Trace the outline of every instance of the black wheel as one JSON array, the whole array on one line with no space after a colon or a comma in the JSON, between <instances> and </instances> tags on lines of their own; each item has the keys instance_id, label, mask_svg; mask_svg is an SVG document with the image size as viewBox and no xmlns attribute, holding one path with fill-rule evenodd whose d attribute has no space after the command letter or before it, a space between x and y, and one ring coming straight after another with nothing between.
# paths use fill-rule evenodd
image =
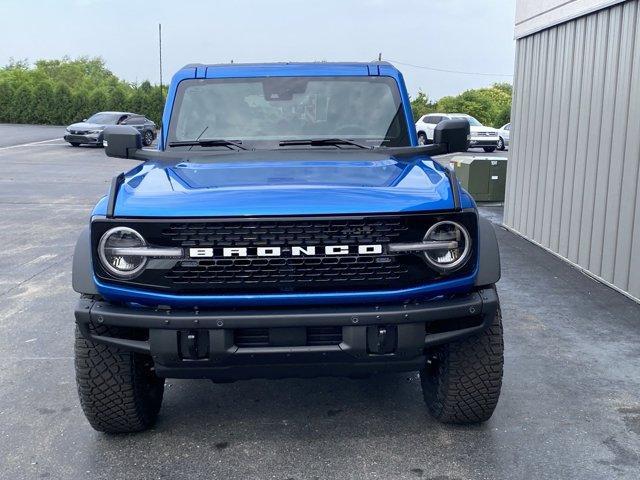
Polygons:
<instances>
[{"instance_id":1,"label":"black wheel","mask_svg":"<svg viewBox=\"0 0 640 480\"><path fill-rule=\"evenodd\" d=\"M418 135L418 144L421 145L427 145L428 143L428 139L426 133L422 132L419 132Z\"/></svg>"},{"instance_id":2,"label":"black wheel","mask_svg":"<svg viewBox=\"0 0 640 480\"><path fill-rule=\"evenodd\" d=\"M498 150L504 151L505 150L505 146L504 139L501 137L499 137L497 146Z\"/></svg>"},{"instance_id":3,"label":"black wheel","mask_svg":"<svg viewBox=\"0 0 640 480\"><path fill-rule=\"evenodd\" d=\"M500 308L498 310L490 328L483 332L452 343L436 347L429 354L427 367L420 372L421 381L425 403L433 417L445 423L462 424L479 423L488 420L494 412L499 398L502 381L504 357L503 333Z\"/></svg>"},{"instance_id":4,"label":"black wheel","mask_svg":"<svg viewBox=\"0 0 640 480\"><path fill-rule=\"evenodd\" d=\"M79 147L80 145L80 143L74 142L70 142L70 145L73 147Z\"/></svg>"},{"instance_id":5,"label":"black wheel","mask_svg":"<svg viewBox=\"0 0 640 480\"><path fill-rule=\"evenodd\" d=\"M154 373L152 360L150 356L122 351L114 347L95 343L84 338L76 326L75 345L75 359L76 379L81 406L91 426L98 431L109 433L128 433L146 430L155 423L162 402L164 387L164 379L158 378ZM125 338L132 338L131 333L125 329L117 329L112 327L100 326L94 330L97 334Z\"/></svg>"},{"instance_id":6,"label":"black wheel","mask_svg":"<svg viewBox=\"0 0 640 480\"><path fill-rule=\"evenodd\" d=\"M143 145L145 146L149 146L153 143L154 139L154 135L152 131L148 130L144 132L143 137Z\"/></svg>"},{"instance_id":7,"label":"black wheel","mask_svg":"<svg viewBox=\"0 0 640 480\"><path fill-rule=\"evenodd\" d=\"M496 149L496 147L483 147L484 151L488 153L494 152Z\"/></svg>"}]
</instances>

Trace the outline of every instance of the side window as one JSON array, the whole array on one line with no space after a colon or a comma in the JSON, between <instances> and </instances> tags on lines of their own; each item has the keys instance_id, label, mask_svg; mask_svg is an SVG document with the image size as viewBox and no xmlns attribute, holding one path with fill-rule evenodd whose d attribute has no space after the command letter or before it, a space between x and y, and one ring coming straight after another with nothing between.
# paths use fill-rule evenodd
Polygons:
<instances>
[{"instance_id":1,"label":"side window","mask_svg":"<svg viewBox=\"0 0 640 480\"><path fill-rule=\"evenodd\" d=\"M126 115L122 115L119 119L117 123L119 125L125 125L129 124L128 121L130 117Z\"/></svg>"},{"instance_id":2,"label":"side window","mask_svg":"<svg viewBox=\"0 0 640 480\"><path fill-rule=\"evenodd\" d=\"M509 124L508 123L505 127L506 132L507 131L511 131L510 130L511 125Z\"/></svg>"},{"instance_id":3,"label":"side window","mask_svg":"<svg viewBox=\"0 0 640 480\"><path fill-rule=\"evenodd\" d=\"M440 122L440 117L431 115L427 117L426 116L425 123L434 125Z\"/></svg>"}]
</instances>

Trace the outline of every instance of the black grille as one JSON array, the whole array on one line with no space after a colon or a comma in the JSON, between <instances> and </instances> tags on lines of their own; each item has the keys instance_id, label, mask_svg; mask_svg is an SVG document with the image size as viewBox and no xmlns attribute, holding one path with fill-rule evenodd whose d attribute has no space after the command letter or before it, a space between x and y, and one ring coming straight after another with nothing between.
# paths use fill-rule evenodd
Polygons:
<instances>
[{"instance_id":1,"label":"black grille","mask_svg":"<svg viewBox=\"0 0 640 480\"><path fill-rule=\"evenodd\" d=\"M211 245L232 245L237 247L258 246L288 246L346 244L387 243L397 240L410 228L402 219L369 220L365 219L346 220L314 221L284 221L241 223L181 223L173 224L162 230L162 236L168 238L170 242L185 247L191 247Z\"/></svg>"},{"instance_id":2,"label":"black grille","mask_svg":"<svg viewBox=\"0 0 640 480\"><path fill-rule=\"evenodd\" d=\"M294 290L307 286L321 286L330 282L335 282L334 287L345 282L352 283L391 282L399 280L409 273L409 265L404 264L393 256L335 256L329 257L263 258L242 258L207 260L182 262L167 272L165 278L177 285L211 285L219 288L233 286L244 287L257 285L268 286L279 285L282 290Z\"/></svg>"},{"instance_id":3,"label":"black grille","mask_svg":"<svg viewBox=\"0 0 640 480\"><path fill-rule=\"evenodd\" d=\"M342 327L335 327L332 326L328 327L307 327L307 346L318 346L337 345L342 342Z\"/></svg>"},{"instance_id":4,"label":"black grille","mask_svg":"<svg viewBox=\"0 0 640 480\"><path fill-rule=\"evenodd\" d=\"M390 290L414 287L442 279L442 274L431 269L419 254L387 252L388 243L421 241L430 225L446 217L442 215L421 215L274 220L270 219L191 221L170 222L154 220L125 221L119 220L93 222L94 249L104 231L117 224L130 226L140 232L151 246L181 247L187 252L192 248L248 247L250 253L255 251L254 247L280 246L282 255L278 257L259 257L253 253L240 257L191 258L179 260L150 260L147 267L139 277L128 281L117 280L108 275L97 261L93 264L97 275L111 282L178 293L223 294ZM291 256L291 247L315 245L320 253L326 245L371 245L383 245L382 254L357 254L354 246L348 255ZM475 213L458 213L445 216L465 223L475 240ZM454 275L467 274L473 269L475 262L474 258Z\"/></svg>"},{"instance_id":5,"label":"black grille","mask_svg":"<svg viewBox=\"0 0 640 480\"><path fill-rule=\"evenodd\" d=\"M269 328L248 328L246 329L238 329L234 330L234 344L241 348L250 348L269 347Z\"/></svg>"},{"instance_id":6,"label":"black grille","mask_svg":"<svg viewBox=\"0 0 640 480\"><path fill-rule=\"evenodd\" d=\"M300 330L306 340L298 342L286 342L286 346L326 346L337 345L342 342L342 327L338 326L320 326L318 327L300 327L295 330ZM270 338L270 328L247 328L234 330L234 343L237 347L244 348L256 348L274 346ZM278 346L284 346L280 342Z\"/></svg>"}]
</instances>

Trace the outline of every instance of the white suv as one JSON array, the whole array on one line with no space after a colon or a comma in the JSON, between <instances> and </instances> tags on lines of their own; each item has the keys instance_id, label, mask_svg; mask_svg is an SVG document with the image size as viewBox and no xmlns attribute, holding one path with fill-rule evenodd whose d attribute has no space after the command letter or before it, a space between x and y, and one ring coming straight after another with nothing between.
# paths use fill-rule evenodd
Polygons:
<instances>
[{"instance_id":1,"label":"white suv","mask_svg":"<svg viewBox=\"0 0 640 480\"><path fill-rule=\"evenodd\" d=\"M433 142L433 135L435 127L438 123L444 120L456 118L464 118L468 120L470 124L470 140L469 147L474 148L478 147L482 148L487 152L491 152L495 151L498 145L499 138L498 131L493 128L483 126L478 120L471 116L464 114L453 113L449 114L437 113L433 113L422 116L415 124L419 143L423 145Z\"/></svg>"}]
</instances>

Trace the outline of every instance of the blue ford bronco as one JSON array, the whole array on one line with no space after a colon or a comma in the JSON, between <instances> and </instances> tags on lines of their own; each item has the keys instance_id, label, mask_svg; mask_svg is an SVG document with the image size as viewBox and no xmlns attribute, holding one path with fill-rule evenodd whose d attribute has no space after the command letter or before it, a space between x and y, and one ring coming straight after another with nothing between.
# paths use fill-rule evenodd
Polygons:
<instances>
[{"instance_id":1,"label":"blue ford bronco","mask_svg":"<svg viewBox=\"0 0 640 480\"><path fill-rule=\"evenodd\" d=\"M165 378L204 378L220 382L257 378L338 376L361 377L386 372L419 371L425 404L434 417L449 424L487 421L496 407L501 387L503 356L501 313L495 285L500 276L499 254L493 225L479 216L473 199L459 185L454 172L441 166L431 156L466 150L470 126L463 118L438 124L432 145L418 146L409 99L401 72L386 62L371 63L315 63L188 65L175 75L169 88L157 150L144 149L139 131L129 126L108 127L104 133L107 156L142 161L135 168L114 178L107 196L99 201L77 243L73 263L73 287L81 296L76 309L75 366L82 409L94 429L106 432L137 432L153 426L161 407Z\"/></svg>"}]
</instances>

